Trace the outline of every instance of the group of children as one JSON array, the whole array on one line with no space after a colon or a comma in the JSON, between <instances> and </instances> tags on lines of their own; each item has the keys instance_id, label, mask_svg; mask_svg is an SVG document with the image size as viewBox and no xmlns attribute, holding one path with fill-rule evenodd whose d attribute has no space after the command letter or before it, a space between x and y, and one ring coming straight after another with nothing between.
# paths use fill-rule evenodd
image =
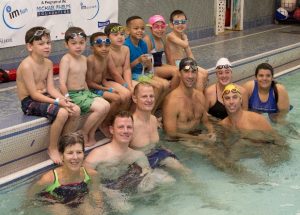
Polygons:
<instances>
[{"instance_id":1,"label":"group of children","mask_svg":"<svg viewBox=\"0 0 300 215\"><path fill-rule=\"evenodd\" d=\"M25 41L29 54L20 64L17 71L17 90L24 114L47 117L52 123L50 130L50 141L48 149L49 156L56 163L60 165L61 161L57 146L61 134L71 132L77 129L80 115L88 113L85 123L80 125L87 147L96 144L95 133L99 128L106 136L110 136L108 126L113 115L122 110L134 110L131 99L134 87L139 82L147 82L154 87L156 102L153 112L158 108L167 94L179 84L178 62L185 57L193 57L188 41L187 36L184 32L187 26L187 18L183 11L175 10L170 14L170 27L173 31L166 36L167 23L162 15L155 15L149 18L148 24L146 25L141 17L137 16L129 17L126 21L126 27L116 23L110 23L103 32L97 32L91 35L89 40L92 54L87 57L82 54L86 50L87 36L82 28L76 27L70 27L65 33L65 44L68 51L61 59L59 67L59 91L55 88L53 76L53 64L48 58L51 51L51 44L50 31L42 26L34 27L26 32ZM207 71L203 70L199 74L197 86L202 91L207 80ZM145 26L149 26L151 34L145 36ZM165 51L168 64L164 64L162 58Z\"/></svg>"}]
</instances>

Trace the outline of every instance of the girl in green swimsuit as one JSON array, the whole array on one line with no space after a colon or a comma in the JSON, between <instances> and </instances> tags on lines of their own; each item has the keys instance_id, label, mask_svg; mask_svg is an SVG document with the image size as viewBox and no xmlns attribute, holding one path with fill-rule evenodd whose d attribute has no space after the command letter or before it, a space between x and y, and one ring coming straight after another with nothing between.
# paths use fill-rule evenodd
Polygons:
<instances>
[{"instance_id":1,"label":"girl in green swimsuit","mask_svg":"<svg viewBox=\"0 0 300 215\"><path fill-rule=\"evenodd\" d=\"M58 146L63 165L44 174L31 188L30 192L35 194L38 193L39 199L51 204L47 204L55 214L68 214L74 210L78 210L88 214L103 214L103 204L102 197L99 191L97 180L97 172L94 170L82 167L84 156L84 142L83 135L77 132L62 136Z\"/></svg>"}]
</instances>

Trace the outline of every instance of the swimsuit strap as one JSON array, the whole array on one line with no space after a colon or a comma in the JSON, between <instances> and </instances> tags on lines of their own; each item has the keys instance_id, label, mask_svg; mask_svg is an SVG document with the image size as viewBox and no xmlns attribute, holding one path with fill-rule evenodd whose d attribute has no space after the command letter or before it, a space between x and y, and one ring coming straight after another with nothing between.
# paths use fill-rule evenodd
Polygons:
<instances>
[{"instance_id":1,"label":"swimsuit strap","mask_svg":"<svg viewBox=\"0 0 300 215\"><path fill-rule=\"evenodd\" d=\"M53 172L54 176L54 180L53 184L52 184L48 186L47 187L45 190L45 191L50 193L51 195L55 189L61 186L58 180L58 176L56 171L54 168Z\"/></svg>"},{"instance_id":2,"label":"swimsuit strap","mask_svg":"<svg viewBox=\"0 0 300 215\"><path fill-rule=\"evenodd\" d=\"M156 52L160 52L164 51L164 48L160 49L162 50L156 50L156 47L154 38L152 34L150 34L150 37L149 35L152 45L152 50L154 50ZM164 47L165 45L163 40L161 37L161 39L163 46Z\"/></svg>"},{"instance_id":3,"label":"swimsuit strap","mask_svg":"<svg viewBox=\"0 0 300 215\"><path fill-rule=\"evenodd\" d=\"M82 168L84 172L84 181L85 183L89 183L91 180L91 178L88 174L85 168L83 166Z\"/></svg>"}]
</instances>

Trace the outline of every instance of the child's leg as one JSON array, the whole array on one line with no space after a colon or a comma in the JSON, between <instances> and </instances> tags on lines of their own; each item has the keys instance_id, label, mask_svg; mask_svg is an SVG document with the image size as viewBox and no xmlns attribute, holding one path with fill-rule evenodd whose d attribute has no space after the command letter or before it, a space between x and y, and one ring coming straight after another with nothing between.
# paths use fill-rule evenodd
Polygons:
<instances>
[{"instance_id":1,"label":"child's leg","mask_svg":"<svg viewBox=\"0 0 300 215\"><path fill-rule=\"evenodd\" d=\"M109 102L100 97L99 97L94 98L94 99L90 109L91 114L88 117L85 122L82 130L86 141L86 146L91 146L95 144L96 143L95 134L96 130L98 127L102 122L108 113L110 106Z\"/></svg>"},{"instance_id":2,"label":"child's leg","mask_svg":"<svg viewBox=\"0 0 300 215\"><path fill-rule=\"evenodd\" d=\"M163 64L163 65L159 67L155 67L155 75L161 78L165 79L170 80L170 90L172 90L176 88L179 84L180 80L178 68L176 66L165 64Z\"/></svg>"},{"instance_id":3,"label":"child's leg","mask_svg":"<svg viewBox=\"0 0 300 215\"><path fill-rule=\"evenodd\" d=\"M112 118L118 111L122 110L121 101L120 95L116 93L111 93L106 91L105 93L104 91L103 98L106 100L110 102L110 109L107 115L102 124L102 125L100 124L99 128L106 137L111 137L111 133L109 131L109 126L111 122Z\"/></svg>"},{"instance_id":4,"label":"child's leg","mask_svg":"<svg viewBox=\"0 0 300 215\"><path fill-rule=\"evenodd\" d=\"M129 110L131 103L131 95L132 97L130 90L118 83L113 81L108 81L106 85L106 87L110 87L114 88L117 91L120 96L122 104L122 108L120 109Z\"/></svg>"},{"instance_id":5,"label":"child's leg","mask_svg":"<svg viewBox=\"0 0 300 215\"><path fill-rule=\"evenodd\" d=\"M168 81L162 78L160 78L156 76L154 76L152 80L151 79L151 83L153 81L158 82L161 88L161 92L159 96L159 97L156 98L155 107L154 105L153 113L155 112L158 107L160 107L161 104L165 97L170 91L170 85Z\"/></svg>"},{"instance_id":6,"label":"child's leg","mask_svg":"<svg viewBox=\"0 0 300 215\"><path fill-rule=\"evenodd\" d=\"M68 112L67 110L63 108L59 108L58 112L55 119L52 124L50 128L50 142L48 148L48 153L50 158L54 163L59 164L62 162L60 155L58 151L58 145L59 137L60 137L64 126L68 118L69 113Z\"/></svg>"},{"instance_id":7,"label":"child's leg","mask_svg":"<svg viewBox=\"0 0 300 215\"><path fill-rule=\"evenodd\" d=\"M80 116L80 107L76 105L74 105L73 108L74 113L71 115L69 115L68 119L63 129L63 134L66 134L74 132L78 129L78 125Z\"/></svg>"}]
</instances>

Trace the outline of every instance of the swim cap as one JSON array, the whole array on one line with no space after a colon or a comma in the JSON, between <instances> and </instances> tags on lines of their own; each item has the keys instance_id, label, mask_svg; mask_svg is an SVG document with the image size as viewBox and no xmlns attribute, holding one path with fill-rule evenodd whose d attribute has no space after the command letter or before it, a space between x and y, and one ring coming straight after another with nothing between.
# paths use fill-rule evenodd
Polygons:
<instances>
[{"instance_id":1,"label":"swim cap","mask_svg":"<svg viewBox=\"0 0 300 215\"><path fill-rule=\"evenodd\" d=\"M230 67L232 66L230 62L227 58L221 58L217 61L215 69L216 68L217 68L221 66L222 68L222 66L226 66L226 65Z\"/></svg>"},{"instance_id":2,"label":"swim cap","mask_svg":"<svg viewBox=\"0 0 300 215\"><path fill-rule=\"evenodd\" d=\"M194 71L195 69L196 71L198 66L196 61L192 58L186 57L188 58L184 58L180 61L179 65L179 69L180 71L183 70L189 70L191 67Z\"/></svg>"},{"instance_id":3,"label":"swim cap","mask_svg":"<svg viewBox=\"0 0 300 215\"><path fill-rule=\"evenodd\" d=\"M164 17L160 15L153 15L155 16L151 16L148 21L148 25L146 25L151 27L154 23L155 23L160 21L164 23L165 24L166 23Z\"/></svg>"},{"instance_id":4,"label":"swim cap","mask_svg":"<svg viewBox=\"0 0 300 215\"><path fill-rule=\"evenodd\" d=\"M225 88L222 93L222 98L225 94L229 94L230 92L234 93L238 93L240 96L241 94L238 88L233 84L228 84Z\"/></svg>"}]
</instances>

